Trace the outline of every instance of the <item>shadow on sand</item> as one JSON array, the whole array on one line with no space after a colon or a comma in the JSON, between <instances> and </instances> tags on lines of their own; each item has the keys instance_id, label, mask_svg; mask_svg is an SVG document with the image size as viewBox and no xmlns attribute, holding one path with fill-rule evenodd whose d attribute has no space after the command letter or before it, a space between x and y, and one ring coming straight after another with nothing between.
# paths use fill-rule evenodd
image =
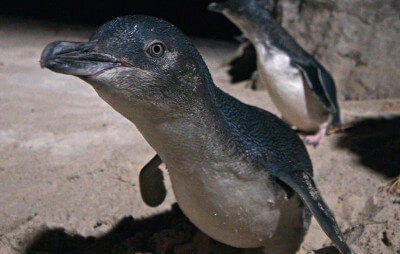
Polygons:
<instances>
[{"instance_id":1,"label":"shadow on sand","mask_svg":"<svg viewBox=\"0 0 400 254\"><path fill-rule=\"evenodd\" d=\"M242 250L236 249L213 241L201 233L190 223L176 204L174 204L171 210L147 218L137 219L130 217L123 218L114 228L104 235L99 237L84 237L80 235L73 235L66 233L63 228L47 229L37 234L29 245L22 253L28 254L107 254L163 253L179 253L183 254L196 253L198 246L204 238L211 249L216 251L211 253L242 253Z\"/></svg>"},{"instance_id":2,"label":"shadow on sand","mask_svg":"<svg viewBox=\"0 0 400 254\"><path fill-rule=\"evenodd\" d=\"M233 55L232 58L227 61L227 65L230 67L228 71L231 78L231 82L234 84L246 80L251 80L253 72L257 69L256 62L257 58L256 57L256 53L254 48L250 42L243 42L239 47Z\"/></svg>"},{"instance_id":3,"label":"shadow on sand","mask_svg":"<svg viewBox=\"0 0 400 254\"><path fill-rule=\"evenodd\" d=\"M360 159L360 163L373 170L381 174L391 178L398 176L400 173L400 116L391 119L365 120L358 123L354 126L344 131L345 135L339 138L337 145L339 148L346 149L358 155Z\"/></svg>"}]
</instances>

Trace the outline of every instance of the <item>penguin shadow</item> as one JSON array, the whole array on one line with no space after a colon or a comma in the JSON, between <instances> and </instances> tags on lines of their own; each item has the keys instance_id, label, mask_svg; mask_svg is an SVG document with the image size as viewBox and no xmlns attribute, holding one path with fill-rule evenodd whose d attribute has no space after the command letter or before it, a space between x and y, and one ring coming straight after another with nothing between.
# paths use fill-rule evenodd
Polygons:
<instances>
[{"instance_id":1,"label":"penguin shadow","mask_svg":"<svg viewBox=\"0 0 400 254\"><path fill-rule=\"evenodd\" d=\"M397 116L391 119L367 119L357 123L349 129L344 130L344 135L341 135L337 143L337 148L346 149L358 155L361 164L378 173L390 178L397 177L400 173L400 116Z\"/></svg>"},{"instance_id":2,"label":"penguin shadow","mask_svg":"<svg viewBox=\"0 0 400 254\"><path fill-rule=\"evenodd\" d=\"M232 84L236 84L242 81L249 80L253 77L253 73L257 68L256 62L257 58L255 49L249 41L244 41L239 47L230 59L228 59L226 64L229 66L228 73L230 75Z\"/></svg>"},{"instance_id":3,"label":"penguin shadow","mask_svg":"<svg viewBox=\"0 0 400 254\"><path fill-rule=\"evenodd\" d=\"M36 234L21 254L116 254L155 253L166 254L172 253L177 254L203 253L202 249L206 247L209 251L206 253L215 253L228 254L243 253L242 250L230 247L217 242L207 237L195 228L184 215L175 202L171 210L142 219L135 219L131 216L121 219L110 231L99 237L85 237L78 234L69 234L62 228L46 229Z\"/></svg>"}]
</instances>

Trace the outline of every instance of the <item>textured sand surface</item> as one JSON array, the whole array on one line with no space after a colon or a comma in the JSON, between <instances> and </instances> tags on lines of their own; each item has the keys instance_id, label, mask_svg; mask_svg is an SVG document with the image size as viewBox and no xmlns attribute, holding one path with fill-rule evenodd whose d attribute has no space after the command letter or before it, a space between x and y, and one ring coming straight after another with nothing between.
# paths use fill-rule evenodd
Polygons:
<instances>
[{"instance_id":1,"label":"textured sand surface","mask_svg":"<svg viewBox=\"0 0 400 254\"><path fill-rule=\"evenodd\" d=\"M166 202L157 209L148 207L142 202L138 188L138 171L155 153L132 124L117 113L101 100L90 86L76 78L40 69L39 60L41 51L47 43L56 40L86 40L94 29L17 21L9 18L0 18L0 254L19 253L32 244L44 253L101 253L135 253L135 245L141 238L128 232L134 228L131 217L144 218L170 209L174 198L167 178L168 194ZM326 137L318 148L308 147L314 166L316 181L325 199L333 211L351 246L359 253L400 253L400 195L386 192L390 180L400 173L400 118L364 121L352 129ZM235 49L235 44L210 40L194 39L196 45L207 62L216 84L224 90L243 101L277 113L265 91L256 91L246 88L246 84L230 85L226 70L220 65ZM375 117L381 113L385 118L400 113L400 99L387 101L342 102L344 118L349 121L364 115ZM299 254L329 246L330 242L314 220ZM184 237L180 234L177 240L170 236L170 242L184 243L189 241L195 230L180 214L184 230L191 237ZM147 223L145 219L140 227L149 230L157 219ZM165 235L159 234L151 245L159 245ZM223 253L224 247L214 243L212 247L220 250L214 253ZM176 253L192 253L184 248L176 247Z\"/></svg>"}]
</instances>

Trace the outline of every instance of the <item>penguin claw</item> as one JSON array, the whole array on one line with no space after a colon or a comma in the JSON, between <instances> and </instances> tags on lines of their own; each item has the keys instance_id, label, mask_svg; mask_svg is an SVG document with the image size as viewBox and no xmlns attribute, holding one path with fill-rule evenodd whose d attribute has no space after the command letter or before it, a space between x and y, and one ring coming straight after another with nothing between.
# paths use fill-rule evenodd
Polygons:
<instances>
[{"instance_id":1,"label":"penguin claw","mask_svg":"<svg viewBox=\"0 0 400 254\"><path fill-rule=\"evenodd\" d=\"M308 137L305 137L302 139L304 143L308 145L312 145L315 149L319 144L319 141L321 140L315 141L311 138L314 136L309 137L311 136L306 136Z\"/></svg>"},{"instance_id":2,"label":"penguin claw","mask_svg":"<svg viewBox=\"0 0 400 254\"><path fill-rule=\"evenodd\" d=\"M314 147L314 148L318 146L321 140L325 135L326 131L326 129L325 127L321 127L319 131L316 134L312 135L308 135L303 138L303 142L304 142L309 145L313 145Z\"/></svg>"}]
</instances>

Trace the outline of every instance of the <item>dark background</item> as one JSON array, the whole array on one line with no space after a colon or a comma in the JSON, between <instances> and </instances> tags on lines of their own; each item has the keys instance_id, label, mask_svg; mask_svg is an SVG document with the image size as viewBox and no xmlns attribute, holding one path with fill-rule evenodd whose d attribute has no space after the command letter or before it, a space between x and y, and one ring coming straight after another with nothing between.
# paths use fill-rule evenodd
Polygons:
<instances>
[{"instance_id":1,"label":"dark background","mask_svg":"<svg viewBox=\"0 0 400 254\"><path fill-rule=\"evenodd\" d=\"M98 26L109 20L119 16L137 14L149 15L162 18L172 23L184 31L187 35L232 40L234 36L240 34L239 30L224 17L220 14L213 13L207 10L208 5L213 0L123 0L119 1L103 0L85 0L77 1L55 0L51 1L47 0L17 0L13 1L0 1L0 15L6 15L34 19L61 22L71 24Z\"/></svg>"}]
</instances>

